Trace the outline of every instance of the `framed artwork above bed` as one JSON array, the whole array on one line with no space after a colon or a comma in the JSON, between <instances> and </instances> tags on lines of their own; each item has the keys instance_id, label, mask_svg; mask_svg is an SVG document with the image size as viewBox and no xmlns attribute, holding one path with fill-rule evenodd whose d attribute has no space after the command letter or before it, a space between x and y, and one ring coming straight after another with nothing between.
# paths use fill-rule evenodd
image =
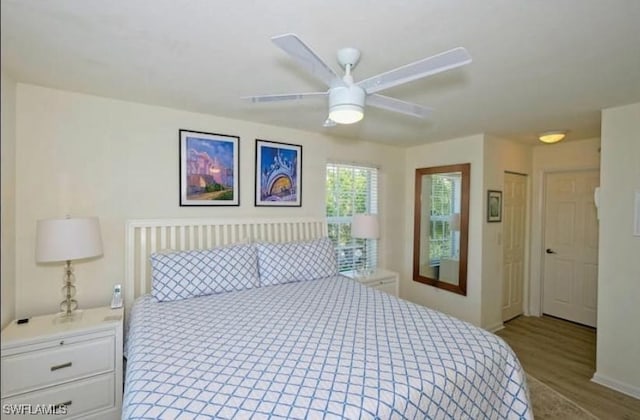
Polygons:
<instances>
[{"instance_id":1,"label":"framed artwork above bed","mask_svg":"<svg viewBox=\"0 0 640 420\"><path fill-rule=\"evenodd\" d=\"M180 190L180 206L239 206L239 137L219 134L185 130L180 129L179 134L179 144L180 158L179 162Z\"/></svg>"},{"instance_id":2,"label":"framed artwork above bed","mask_svg":"<svg viewBox=\"0 0 640 420\"><path fill-rule=\"evenodd\" d=\"M301 207L302 146L256 139L255 194L255 206L286 207Z\"/></svg>"}]
</instances>

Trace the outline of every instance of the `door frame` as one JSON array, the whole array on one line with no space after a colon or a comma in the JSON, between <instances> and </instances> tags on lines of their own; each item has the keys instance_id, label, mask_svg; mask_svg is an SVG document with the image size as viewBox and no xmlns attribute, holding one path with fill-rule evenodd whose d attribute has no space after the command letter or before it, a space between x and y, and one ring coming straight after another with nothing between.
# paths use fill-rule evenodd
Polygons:
<instances>
[{"instance_id":1,"label":"door frame","mask_svg":"<svg viewBox=\"0 0 640 420\"><path fill-rule=\"evenodd\" d=\"M551 169L547 168L541 170L535 174L534 187L535 200L533 208L533 215L531 229L532 234L531 243L531 269L529 289L529 300L528 305L525 305L525 315L536 316L542 316L543 298L544 255L545 245L544 230L546 221L544 220L544 216L546 205L546 183L548 174L572 172L579 172L595 170L600 171L600 166L592 165L578 165L564 168L560 167Z\"/></svg>"}]
</instances>

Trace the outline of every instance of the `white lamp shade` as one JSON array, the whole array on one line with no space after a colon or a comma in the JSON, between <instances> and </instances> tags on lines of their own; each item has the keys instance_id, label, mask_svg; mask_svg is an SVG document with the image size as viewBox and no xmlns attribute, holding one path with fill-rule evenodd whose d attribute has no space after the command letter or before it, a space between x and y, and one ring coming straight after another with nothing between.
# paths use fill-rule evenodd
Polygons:
<instances>
[{"instance_id":1,"label":"white lamp shade","mask_svg":"<svg viewBox=\"0 0 640 420\"><path fill-rule=\"evenodd\" d=\"M353 238L366 239L379 239L379 230L378 219L377 215L371 214L357 214L353 216L351 227L351 235Z\"/></svg>"},{"instance_id":2,"label":"white lamp shade","mask_svg":"<svg viewBox=\"0 0 640 420\"><path fill-rule=\"evenodd\" d=\"M45 262L68 261L94 257L102 255L103 249L99 222L97 217L89 218L49 219L38 221L36 231L36 262Z\"/></svg>"}]
</instances>

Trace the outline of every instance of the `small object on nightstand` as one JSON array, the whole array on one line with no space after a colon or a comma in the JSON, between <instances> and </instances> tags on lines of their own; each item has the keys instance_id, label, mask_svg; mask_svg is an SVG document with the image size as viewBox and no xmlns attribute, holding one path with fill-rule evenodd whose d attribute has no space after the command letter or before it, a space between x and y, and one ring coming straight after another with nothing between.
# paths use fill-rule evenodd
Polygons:
<instances>
[{"instance_id":1,"label":"small object on nightstand","mask_svg":"<svg viewBox=\"0 0 640 420\"><path fill-rule=\"evenodd\" d=\"M122 302L121 285L119 284L115 284L113 294L111 302L111 308L114 309L121 308L123 304Z\"/></svg>"}]
</instances>

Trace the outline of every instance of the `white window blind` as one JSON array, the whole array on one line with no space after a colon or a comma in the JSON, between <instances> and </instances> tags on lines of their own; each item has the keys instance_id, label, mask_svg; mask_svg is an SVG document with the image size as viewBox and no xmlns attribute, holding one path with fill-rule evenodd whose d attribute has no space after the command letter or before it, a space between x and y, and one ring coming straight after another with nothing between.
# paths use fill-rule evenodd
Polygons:
<instances>
[{"instance_id":1,"label":"white window blind","mask_svg":"<svg viewBox=\"0 0 640 420\"><path fill-rule=\"evenodd\" d=\"M326 173L326 212L329 236L334 243L340 271L375 268L377 264L377 241L371 240L355 239L351 237L351 221L354 214L367 213L378 214L378 168L348 164L328 163Z\"/></svg>"},{"instance_id":2,"label":"white window blind","mask_svg":"<svg viewBox=\"0 0 640 420\"><path fill-rule=\"evenodd\" d=\"M461 211L456 206L456 198L459 194L460 186L461 182L459 177L451 176L433 176L431 186L431 208L429 232L429 256L431 264L437 264L442 256L449 256L453 257L458 254L459 242L458 236L451 228L451 219L454 213Z\"/></svg>"}]
</instances>

